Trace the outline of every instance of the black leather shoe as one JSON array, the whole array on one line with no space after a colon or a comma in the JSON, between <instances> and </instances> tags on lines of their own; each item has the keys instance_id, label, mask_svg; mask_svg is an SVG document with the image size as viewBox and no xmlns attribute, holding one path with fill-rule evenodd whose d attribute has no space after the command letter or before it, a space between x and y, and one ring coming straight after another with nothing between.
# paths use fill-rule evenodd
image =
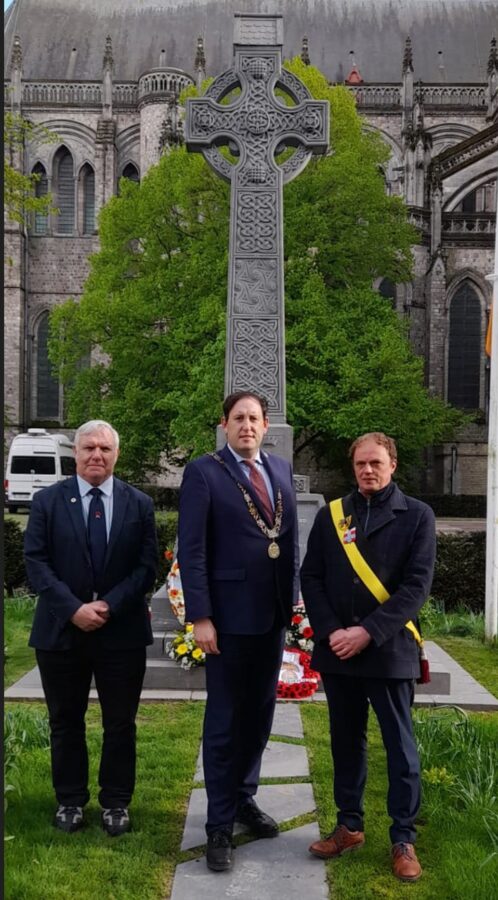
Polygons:
<instances>
[{"instance_id":1,"label":"black leather shoe","mask_svg":"<svg viewBox=\"0 0 498 900\"><path fill-rule=\"evenodd\" d=\"M206 857L207 867L214 871L224 871L230 869L232 862L232 836L227 830L219 829L208 834Z\"/></svg>"},{"instance_id":2,"label":"black leather shoe","mask_svg":"<svg viewBox=\"0 0 498 900\"><path fill-rule=\"evenodd\" d=\"M275 820L261 810L252 799L238 809L235 817L237 822L246 826L253 835L262 838L271 838L277 836L279 832L279 826Z\"/></svg>"}]
</instances>

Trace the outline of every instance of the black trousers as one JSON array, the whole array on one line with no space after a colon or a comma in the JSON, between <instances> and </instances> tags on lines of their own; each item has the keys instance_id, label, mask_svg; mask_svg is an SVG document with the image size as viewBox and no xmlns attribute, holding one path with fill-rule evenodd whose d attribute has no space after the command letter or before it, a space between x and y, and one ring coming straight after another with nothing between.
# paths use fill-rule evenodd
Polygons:
<instances>
[{"instance_id":1,"label":"black trousers","mask_svg":"<svg viewBox=\"0 0 498 900\"><path fill-rule=\"evenodd\" d=\"M206 655L207 701L205 711L203 738L203 753L204 775L208 801L206 833L221 828L232 830L237 808L253 796L257 791L262 758L271 730L276 700L276 692L284 642L285 629L279 620L268 633L261 635L218 634L219 655Z\"/></svg>"},{"instance_id":2,"label":"black trousers","mask_svg":"<svg viewBox=\"0 0 498 900\"><path fill-rule=\"evenodd\" d=\"M85 719L91 681L93 675L101 706L103 727L103 740L99 773L99 802L103 808L122 807L129 805L134 789L136 760L136 729L135 722L145 670L145 647L111 650L97 646L90 635L85 634L75 648L65 652L37 650L36 655L48 708L51 734L52 779L57 801L61 804L71 806L83 806L89 801L88 780L88 754L85 735Z\"/></svg>"},{"instance_id":3,"label":"black trousers","mask_svg":"<svg viewBox=\"0 0 498 900\"><path fill-rule=\"evenodd\" d=\"M411 706L413 702L414 684L412 680L366 678L321 673L329 708L332 756L334 764L334 797L337 810L337 823L346 825L350 830L364 830L363 797L367 774L367 727L369 703L373 708L378 720L387 756L388 782L387 808L392 821L390 836L392 843L403 842L414 843L416 836L415 821L420 805L420 764L412 727Z\"/></svg>"}]
</instances>

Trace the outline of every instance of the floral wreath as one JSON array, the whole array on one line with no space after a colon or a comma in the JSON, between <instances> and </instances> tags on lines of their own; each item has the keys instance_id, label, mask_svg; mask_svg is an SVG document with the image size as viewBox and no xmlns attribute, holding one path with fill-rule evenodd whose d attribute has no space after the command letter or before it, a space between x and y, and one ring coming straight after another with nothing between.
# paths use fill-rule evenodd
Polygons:
<instances>
[{"instance_id":1,"label":"floral wreath","mask_svg":"<svg viewBox=\"0 0 498 900\"><path fill-rule=\"evenodd\" d=\"M302 600L294 607L290 626L286 634L284 654L277 689L277 699L299 700L312 696L318 688L319 674L311 669L310 663L313 646L313 632L306 614ZM174 559L167 577L167 595L173 612L181 627L173 640L165 643L165 653L180 664L183 669L205 664L205 655L196 645L193 634L193 626L185 621L185 606L178 560ZM167 550L164 555L168 560L173 558L173 551Z\"/></svg>"}]
</instances>

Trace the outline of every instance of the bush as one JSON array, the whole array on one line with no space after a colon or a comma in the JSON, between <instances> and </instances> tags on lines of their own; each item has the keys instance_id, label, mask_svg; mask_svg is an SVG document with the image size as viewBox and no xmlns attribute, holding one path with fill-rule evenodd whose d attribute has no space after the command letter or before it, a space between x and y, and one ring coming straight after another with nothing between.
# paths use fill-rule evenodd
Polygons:
<instances>
[{"instance_id":1,"label":"bush","mask_svg":"<svg viewBox=\"0 0 498 900\"><path fill-rule=\"evenodd\" d=\"M14 588L19 587L25 583L26 577L24 562L24 551L23 532L18 522L11 518L4 518L4 586L8 594L12 595Z\"/></svg>"},{"instance_id":2,"label":"bush","mask_svg":"<svg viewBox=\"0 0 498 900\"><path fill-rule=\"evenodd\" d=\"M446 612L462 605L475 612L484 611L485 595L485 552L486 536L485 532L472 532L451 534L440 533L437 537L437 555L435 573L432 588L432 593L436 601L444 606Z\"/></svg>"},{"instance_id":3,"label":"bush","mask_svg":"<svg viewBox=\"0 0 498 900\"><path fill-rule=\"evenodd\" d=\"M180 487L163 487L155 485L136 485L141 491L151 497L154 503L156 510L178 510Z\"/></svg>"},{"instance_id":4,"label":"bush","mask_svg":"<svg viewBox=\"0 0 498 900\"><path fill-rule=\"evenodd\" d=\"M417 498L428 504L433 510L437 517L472 518L486 518L486 513L487 499L486 495L426 495L417 493Z\"/></svg>"}]
</instances>

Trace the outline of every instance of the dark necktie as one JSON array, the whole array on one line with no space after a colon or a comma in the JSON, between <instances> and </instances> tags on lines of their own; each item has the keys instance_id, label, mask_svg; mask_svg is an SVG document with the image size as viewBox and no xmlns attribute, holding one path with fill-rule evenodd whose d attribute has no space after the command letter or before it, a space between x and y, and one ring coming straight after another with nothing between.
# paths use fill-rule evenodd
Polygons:
<instances>
[{"instance_id":1,"label":"dark necktie","mask_svg":"<svg viewBox=\"0 0 498 900\"><path fill-rule=\"evenodd\" d=\"M260 502L261 507L268 522L273 525L274 518L274 514L272 505L265 481L258 468L254 460L244 459L243 464L249 467L249 478L252 486Z\"/></svg>"},{"instance_id":2,"label":"dark necktie","mask_svg":"<svg viewBox=\"0 0 498 900\"><path fill-rule=\"evenodd\" d=\"M94 589L98 592L104 569L104 563L107 546L107 535L104 506L101 497L102 492L99 488L95 487L89 493L93 496L89 508L87 529L94 581Z\"/></svg>"}]
</instances>

